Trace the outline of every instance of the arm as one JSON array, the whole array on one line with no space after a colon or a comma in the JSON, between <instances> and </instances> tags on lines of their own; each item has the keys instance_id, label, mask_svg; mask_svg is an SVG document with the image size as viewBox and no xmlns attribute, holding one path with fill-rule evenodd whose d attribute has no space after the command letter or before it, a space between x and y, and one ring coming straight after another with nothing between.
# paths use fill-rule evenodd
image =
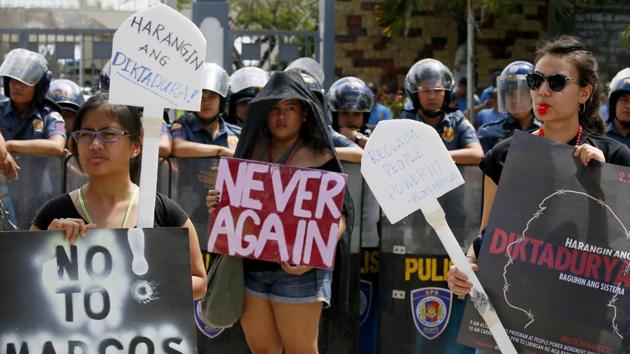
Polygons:
<instances>
[{"instance_id":1,"label":"arm","mask_svg":"<svg viewBox=\"0 0 630 354\"><path fill-rule=\"evenodd\" d=\"M473 165L479 163L483 157L483 150L481 146L478 142L467 144L464 148L460 149L453 150L449 150L450 155L457 164L468 164Z\"/></svg>"},{"instance_id":2,"label":"arm","mask_svg":"<svg viewBox=\"0 0 630 354\"><path fill-rule=\"evenodd\" d=\"M33 155L46 156L62 156L65 152L65 138L61 135L54 135L47 139L16 140L10 140L6 142L6 148L8 152L12 152L25 153Z\"/></svg>"},{"instance_id":3,"label":"arm","mask_svg":"<svg viewBox=\"0 0 630 354\"><path fill-rule=\"evenodd\" d=\"M336 147L335 150L339 160L349 162L360 163L362 157L363 149L358 146L350 146L348 147Z\"/></svg>"},{"instance_id":4,"label":"arm","mask_svg":"<svg viewBox=\"0 0 630 354\"><path fill-rule=\"evenodd\" d=\"M163 157L165 158L170 156L171 155L172 145L172 138L168 135L160 135L159 146L159 157Z\"/></svg>"},{"instance_id":5,"label":"arm","mask_svg":"<svg viewBox=\"0 0 630 354\"><path fill-rule=\"evenodd\" d=\"M191 271L192 277L192 289L193 299L199 299L203 297L207 289L207 280L199 243L196 231L190 219L187 219L185 223L181 226L188 229Z\"/></svg>"},{"instance_id":6,"label":"arm","mask_svg":"<svg viewBox=\"0 0 630 354\"><path fill-rule=\"evenodd\" d=\"M179 139L173 139L172 155L176 157L210 157L227 156L229 157L233 156L234 151L230 149L217 145L197 143Z\"/></svg>"}]
</instances>

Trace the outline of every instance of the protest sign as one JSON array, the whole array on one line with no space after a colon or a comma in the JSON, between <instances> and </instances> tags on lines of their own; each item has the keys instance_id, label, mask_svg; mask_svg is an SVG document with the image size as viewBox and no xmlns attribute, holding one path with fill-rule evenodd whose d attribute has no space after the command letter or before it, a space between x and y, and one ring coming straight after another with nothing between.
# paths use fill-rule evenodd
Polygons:
<instances>
[{"instance_id":1,"label":"protest sign","mask_svg":"<svg viewBox=\"0 0 630 354\"><path fill-rule=\"evenodd\" d=\"M629 217L630 203L630 168L592 161L586 168L574 155L574 147L556 143L524 133L518 132L513 138L479 256L479 277L485 285L488 295L519 351L531 353L624 353L630 348L630 247ZM460 330L459 343L486 349L493 349L495 344L468 304Z\"/></svg>"},{"instance_id":2,"label":"protest sign","mask_svg":"<svg viewBox=\"0 0 630 354\"><path fill-rule=\"evenodd\" d=\"M334 264L335 248L338 240L339 226L342 211L347 175L338 173L285 165L228 158L221 158L216 183L216 190L220 192L221 198L211 218L210 232L207 249L212 252L275 262L286 262L297 265L304 265L332 270Z\"/></svg>"},{"instance_id":3,"label":"protest sign","mask_svg":"<svg viewBox=\"0 0 630 354\"><path fill-rule=\"evenodd\" d=\"M206 43L202 34L194 23L168 6L160 4L134 14L124 21L114 35L111 62L111 80L109 96L110 103L143 107L143 122L144 134L138 218L138 226L143 227L153 227L159 140L164 108L199 111L201 102L203 75L203 67L206 49Z\"/></svg>"},{"instance_id":4,"label":"protest sign","mask_svg":"<svg viewBox=\"0 0 630 354\"><path fill-rule=\"evenodd\" d=\"M152 240L142 253L129 249L126 230L91 230L74 245L70 245L61 232L24 232L0 233L0 280L5 290L0 300L0 347L3 353L107 353L111 352L140 353L197 353L196 336L191 305L192 291L188 240L185 228L144 229L148 239ZM137 277L131 269L134 259L141 258L147 262L149 268L143 277Z\"/></svg>"},{"instance_id":5,"label":"protest sign","mask_svg":"<svg viewBox=\"0 0 630 354\"><path fill-rule=\"evenodd\" d=\"M446 220L446 216L437 198L462 184L463 180L454 162L434 128L418 121L401 119L381 122L374 131L365 147L361 165L361 171L363 176L390 222L395 223L417 210L421 209L427 221L436 232L448 254L458 268L468 276L473 286L473 296L476 300L476 307L488 325L499 346L504 353L517 353L500 321L488 300L481 284L472 269Z\"/></svg>"}]
</instances>

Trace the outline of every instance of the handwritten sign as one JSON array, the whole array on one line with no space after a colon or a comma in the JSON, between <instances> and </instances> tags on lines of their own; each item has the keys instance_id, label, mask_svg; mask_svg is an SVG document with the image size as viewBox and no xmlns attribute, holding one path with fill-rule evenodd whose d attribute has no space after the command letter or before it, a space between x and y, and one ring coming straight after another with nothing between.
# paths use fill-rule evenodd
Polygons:
<instances>
[{"instance_id":1,"label":"handwritten sign","mask_svg":"<svg viewBox=\"0 0 630 354\"><path fill-rule=\"evenodd\" d=\"M392 120L379 123L378 128L373 132L365 149L361 163L361 173L381 206L389 221L393 224L426 205L428 201L433 200L464 183L460 173L434 128L422 123L411 120Z\"/></svg>"},{"instance_id":2,"label":"handwritten sign","mask_svg":"<svg viewBox=\"0 0 630 354\"><path fill-rule=\"evenodd\" d=\"M69 245L60 232L44 232L0 233L0 281L7 290L0 299L0 347L3 353L80 353L141 352L196 353L196 338L191 310L192 288L187 233L185 229L163 229L144 229L153 242L147 245L142 254L130 252L125 230L91 230L73 246ZM148 272L142 277L137 277L131 269L135 257L143 257L148 262Z\"/></svg>"},{"instance_id":3,"label":"handwritten sign","mask_svg":"<svg viewBox=\"0 0 630 354\"><path fill-rule=\"evenodd\" d=\"M229 158L222 158L219 163L219 170L215 187L221 194L220 201L212 216L207 251L262 260L312 266L319 268L332 269L334 264L335 248L337 243L347 175L338 173L283 165Z\"/></svg>"},{"instance_id":4,"label":"handwritten sign","mask_svg":"<svg viewBox=\"0 0 630 354\"><path fill-rule=\"evenodd\" d=\"M139 12L131 16L119 27L114 36L111 63L111 75L110 98L111 103L138 106L157 106L184 110L199 111L201 99L201 92L206 45L203 35L191 21L168 6L160 4Z\"/></svg>"}]
</instances>

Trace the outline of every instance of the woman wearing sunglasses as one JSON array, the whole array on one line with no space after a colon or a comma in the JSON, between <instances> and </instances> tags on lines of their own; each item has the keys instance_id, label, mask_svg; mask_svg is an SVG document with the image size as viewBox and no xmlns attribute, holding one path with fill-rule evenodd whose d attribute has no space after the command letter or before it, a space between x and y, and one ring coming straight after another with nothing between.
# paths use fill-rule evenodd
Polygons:
<instances>
[{"instance_id":1,"label":"woman wearing sunglasses","mask_svg":"<svg viewBox=\"0 0 630 354\"><path fill-rule=\"evenodd\" d=\"M138 187L135 182L139 179L140 158L142 146L142 130L138 111L130 107L109 104L107 94L100 94L91 97L78 111L75 119L72 136L75 142L71 145L72 153L77 159L82 170L89 178L88 182L78 189L60 196L51 200L42 207L33 220L30 230L51 230L64 232L64 238L73 244L81 237L85 237L87 230L97 228L134 228L137 217ZM162 227L183 227L188 228L193 294L194 299L202 298L206 289L206 275L202 260L196 231L192 223L184 211L175 202L158 192L156 196L155 215L155 225Z\"/></svg>"},{"instance_id":2,"label":"woman wearing sunglasses","mask_svg":"<svg viewBox=\"0 0 630 354\"><path fill-rule=\"evenodd\" d=\"M578 38L567 36L563 36L546 43L536 51L535 67L533 72L527 75L527 83L531 96L535 115L542 123L541 128L531 133L559 143L575 146L575 155L585 167L592 161L604 162L626 166L630 166L630 151L626 146L603 135L604 129L602 121L598 115L599 103L599 91L596 59ZM484 188L484 198L481 228L482 236L487 225L504 163L512 140L506 139L498 144L486 154L479 166L485 173ZM451 267L448 277L449 288L457 295L463 295L470 292L472 285L464 274L455 267ZM481 244L481 238L476 240L468 253L468 258L474 264ZM478 270L477 265L473 264L473 269Z\"/></svg>"}]
</instances>

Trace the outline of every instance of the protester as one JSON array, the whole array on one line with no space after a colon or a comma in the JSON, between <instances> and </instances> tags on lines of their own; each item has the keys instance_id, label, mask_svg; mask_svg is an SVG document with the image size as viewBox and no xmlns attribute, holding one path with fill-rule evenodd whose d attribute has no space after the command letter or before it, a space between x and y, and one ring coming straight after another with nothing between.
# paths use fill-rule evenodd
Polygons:
<instances>
[{"instance_id":1,"label":"protester","mask_svg":"<svg viewBox=\"0 0 630 354\"><path fill-rule=\"evenodd\" d=\"M213 63L206 63L204 67L204 79L201 106L199 112L189 112L179 118L171 125L171 134L174 140L172 154L177 157L207 157L232 156L238 141L241 129L237 126L224 121L223 115L229 87L229 77L223 68Z\"/></svg>"},{"instance_id":2,"label":"protester","mask_svg":"<svg viewBox=\"0 0 630 354\"><path fill-rule=\"evenodd\" d=\"M254 353L270 353L305 354L318 352L318 328L322 307L330 305L333 271L283 263L281 264L244 259L246 293L241 322L249 348ZM235 157L270 162L279 162L295 166L341 172L341 167L327 136L325 118L314 96L298 74L293 72L278 72L272 76L268 83L250 104L242 134ZM209 210L213 211L217 203L216 191L210 191L206 199ZM341 218L339 237L342 237L345 227L345 217Z\"/></svg>"},{"instance_id":3,"label":"protester","mask_svg":"<svg viewBox=\"0 0 630 354\"><path fill-rule=\"evenodd\" d=\"M448 106L451 100L451 91L453 87L453 77L451 71L440 62L434 59L424 59L415 63L410 69L405 78L405 91L413 106L414 116L405 115L405 118L415 119L432 126L437 130L454 161L459 164L477 164L483 156L483 152L476 135L475 130L472 125L459 110L451 112Z\"/></svg>"},{"instance_id":4,"label":"protester","mask_svg":"<svg viewBox=\"0 0 630 354\"><path fill-rule=\"evenodd\" d=\"M265 86L269 78L269 74L265 70L255 67L245 67L235 71L229 78L229 86L230 90L228 102L228 114L226 121L234 125L242 127L246 116L246 112L248 104L257 94L261 88Z\"/></svg>"},{"instance_id":5,"label":"protester","mask_svg":"<svg viewBox=\"0 0 630 354\"><path fill-rule=\"evenodd\" d=\"M498 84L497 100L499 112L508 116L498 121L485 124L480 127L478 131L478 136L485 154L497 143L512 136L515 130L532 131L538 129L539 123L535 118L532 108L531 97L526 78L527 74L533 72L534 68L531 63L523 61L516 61L506 66L497 80Z\"/></svg>"},{"instance_id":6,"label":"protester","mask_svg":"<svg viewBox=\"0 0 630 354\"><path fill-rule=\"evenodd\" d=\"M630 68L625 68L618 73L611 82L609 98L609 113L607 117L607 125L606 129L608 137L612 138L630 147Z\"/></svg>"},{"instance_id":7,"label":"protester","mask_svg":"<svg viewBox=\"0 0 630 354\"><path fill-rule=\"evenodd\" d=\"M332 113L332 127L337 131L355 143L363 149L367 143L371 130L366 126L374 103L374 97L372 92L368 86L360 79L355 77L345 77L338 80L332 84L327 94L326 100L329 108Z\"/></svg>"},{"instance_id":8,"label":"protester","mask_svg":"<svg viewBox=\"0 0 630 354\"><path fill-rule=\"evenodd\" d=\"M574 156L585 166L594 161L605 162L630 167L630 150L622 144L603 135L604 129L602 122L598 115L599 95L597 64L595 57L577 37L561 36L544 44L537 49L534 72L527 74L527 83L535 109L536 117L544 124L532 134L560 143L576 146ZM510 138L499 143L486 154L480 166L485 175L483 211L481 225L481 238L488 223L497 188L512 139ZM448 286L456 295L464 295L471 291L472 285L461 271L452 266L448 275ZM473 263L473 270L478 270L476 262L482 240L478 238L468 252L468 259Z\"/></svg>"},{"instance_id":9,"label":"protester","mask_svg":"<svg viewBox=\"0 0 630 354\"><path fill-rule=\"evenodd\" d=\"M42 156L60 156L64 154L66 132L59 107L46 97L51 78L46 59L39 54L25 49L14 49L8 53L0 67L0 74L4 79L4 92L10 99L0 103L0 128L3 140L0 144L0 169L7 179L17 179L19 167L12 153L23 153Z\"/></svg>"},{"instance_id":10,"label":"protester","mask_svg":"<svg viewBox=\"0 0 630 354\"><path fill-rule=\"evenodd\" d=\"M86 235L87 230L97 228L127 228L134 227L138 212L138 190L139 168L142 146L142 130L139 116L136 110L129 107L108 104L108 94L99 94L90 98L77 113L72 136L75 141L71 146L73 153L89 181L80 188L50 200L42 207L34 218L30 229L34 231L39 230L62 231L66 240L73 244ZM206 276L202 260L196 231L192 223L183 210L174 201L157 192L155 207L155 226L164 227L182 227L188 229L193 298L200 299L206 291Z\"/></svg>"}]
</instances>

